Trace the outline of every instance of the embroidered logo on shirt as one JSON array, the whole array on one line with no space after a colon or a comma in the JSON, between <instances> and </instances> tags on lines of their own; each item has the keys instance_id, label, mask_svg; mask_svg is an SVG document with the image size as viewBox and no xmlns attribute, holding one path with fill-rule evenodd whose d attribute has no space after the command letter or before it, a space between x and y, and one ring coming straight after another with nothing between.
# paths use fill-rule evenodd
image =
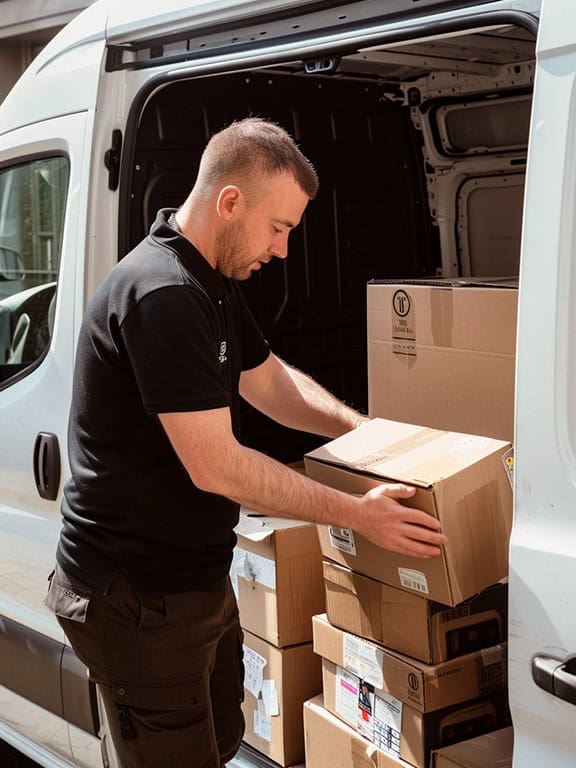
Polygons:
<instances>
[{"instance_id":1,"label":"embroidered logo on shirt","mask_svg":"<svg viewBox=\"0 0 576 768\"><path fill-rule=\"evenodd\" d=\"M227 360L226 352L227 348L227 344L225 340L220 343L219 354L219 362L222 364L226 362Z\"/></svg>"}]
</instances>

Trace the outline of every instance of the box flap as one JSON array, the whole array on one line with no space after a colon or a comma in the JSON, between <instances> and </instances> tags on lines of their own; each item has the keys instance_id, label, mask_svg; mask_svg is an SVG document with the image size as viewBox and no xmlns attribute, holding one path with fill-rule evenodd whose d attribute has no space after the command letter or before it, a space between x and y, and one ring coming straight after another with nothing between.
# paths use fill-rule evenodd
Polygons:
<instances>
[{"instance_id":1,"label":"box flap","mask_svg":"<svg viewBox=\"0 0 576 768\"><path fill-rule=\"evenodd\" d=\"M421 487L429 487L458 473L472 464L506 447L508 443L490 438L453 432L449 432L377 418L346 434L306 454L306 459L331 465L344 467L379 478L408 483Z\"/></svg>"},{"instance_id":2,"label":"box flap","mask_svg":"<svg viewBox=\"0 0 576 768\"><path fill-rule=\"evenodd\" d=\"M396 284L401 285L426 286L452 288L479 287L502 288L510 288L517 289L519 282L518 277L463 277L455 278L432 278L410 279L375 279L368 281L368 285L392 285Z\"/></svg>"},{"instance_id":3,"label":"box flap","mask_svg":"<svg viewBox=\"0 0 576 768\"><path fill-rule=\"evenodd\" d=\"M513 751L513 727L508 727L437 750L432 753L431 764L433 768L511 768Z\"/></svg>"},{"instance_id":4,"label":"box flap","mask_svg":"<svg viewBox=\"0 0 576 768\"><path fill-rule=\"evenodd\" d=\"M305 521L289 519L285 519L263 515L241 506L239 522L234 529L237 536L245 538L255 542L269 539L278 531L302 526L311 524Z\"/></svg>"}]
</instances>

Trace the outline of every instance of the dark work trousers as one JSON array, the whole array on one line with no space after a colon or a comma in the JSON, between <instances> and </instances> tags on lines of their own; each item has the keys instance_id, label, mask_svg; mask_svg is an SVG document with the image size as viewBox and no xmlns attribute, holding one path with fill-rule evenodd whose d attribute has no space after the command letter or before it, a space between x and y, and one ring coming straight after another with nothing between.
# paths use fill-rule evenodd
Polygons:
<instances>
[{"instance_id":1,"label":"dark work trousers","mask_svg":"<svg viewBox=\"0 0 576 768\"><path fill-rule=\"evenodd\" d=\"M104 705L112 739L121 768L218 768L235 755L245 731L241 703L243 696L242 636L236 603L229 577L208 590L171 594L156 598L140 598L123 575L116 576L107 595L98 595L68 576L57 566L50 583L45 603L56 615L76 654L88 668L91 678L97 685Z\"/></svg>"}]
</instances>

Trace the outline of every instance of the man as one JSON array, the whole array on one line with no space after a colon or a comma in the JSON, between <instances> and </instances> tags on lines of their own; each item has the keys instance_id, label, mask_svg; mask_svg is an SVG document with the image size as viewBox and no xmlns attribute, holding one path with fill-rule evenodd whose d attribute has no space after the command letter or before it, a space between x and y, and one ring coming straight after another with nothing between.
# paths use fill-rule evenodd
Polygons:
<instances>
[{"instance_id":1,"label":"man","mask_svg":"<svg viewBox=\"0 0 576 768\"><path fill-rule=\"evenodd\" d=\"M79 337L69 435L71 478L63 493L63 527L47 601L100 690L120 766L132 768L218 768L235 754L243 734L241 632L228 574L240 504L264 513L353 528L388 549L428 558L437 554L445 539L432 517L397 502L414 491L401 485L381 486L359 498L324 487L238 442L239 396L281 424L333 438L360 425L366 418L340 402L307 376L284 363L269 350L244 303L237 284L273 258L286 258L289 233L299 222L318 185L315 171L284 130L259 118L233 124L211 138L203 154L195 186L179 211L160 211L148 237L113 269L89 305Z\"/></svg>"}]
</instances>

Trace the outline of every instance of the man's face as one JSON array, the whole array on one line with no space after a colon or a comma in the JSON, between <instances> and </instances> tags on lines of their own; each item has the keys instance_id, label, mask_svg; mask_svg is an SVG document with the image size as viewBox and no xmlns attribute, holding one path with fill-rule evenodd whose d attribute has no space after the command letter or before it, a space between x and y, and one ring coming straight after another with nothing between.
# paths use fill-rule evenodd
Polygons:
<instances>
[{"instance_id":1,"label":"man's face","mask_svg":"<svg viewBox=\"0 0 576 768\"><path fill-rule=\"evenodd\" d=\"M227 223L217 238L215 243L217 269L223 276L239 280L246 280L255 271L275 257L285 259L288 251L288 237L291 230L298 225L309 199L290 174L279 174L264 178L262 188L251 205L245 204L238 207L236 215Z\"/></svg>"}]
</instances>

